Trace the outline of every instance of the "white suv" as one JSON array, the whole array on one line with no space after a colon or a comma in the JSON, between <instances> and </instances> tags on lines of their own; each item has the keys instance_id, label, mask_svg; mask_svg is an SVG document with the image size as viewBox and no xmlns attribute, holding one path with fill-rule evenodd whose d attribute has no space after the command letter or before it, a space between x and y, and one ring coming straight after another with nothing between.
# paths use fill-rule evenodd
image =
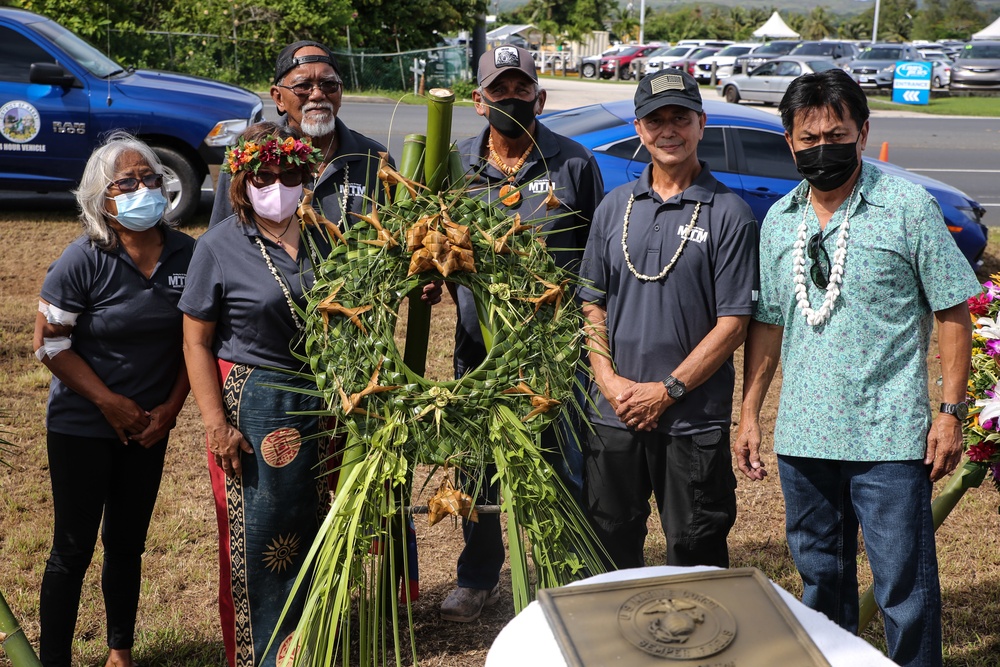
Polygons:
<instances>
[{"instance_id":1,"label":"white suv","mask_svg":"<svg viewBox=\"0 0 1000 667\"><path fill-rule=\"evenodd\" d=\"M733 65L737 57L751 53L763 45L759 43L737 43L726 47L717 53L697 61L694 72L694 76L699 83L710 82L713 63L716 67L716 77L720 79L730 76L733 70Z\"/></svg>"}]
</instances>

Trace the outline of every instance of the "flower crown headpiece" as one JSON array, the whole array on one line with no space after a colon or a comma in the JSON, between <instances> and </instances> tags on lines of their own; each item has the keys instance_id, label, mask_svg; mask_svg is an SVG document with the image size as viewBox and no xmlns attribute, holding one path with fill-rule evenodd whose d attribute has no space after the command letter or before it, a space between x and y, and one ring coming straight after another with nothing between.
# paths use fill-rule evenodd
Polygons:
<instances>
[{"instance_id":1,"label":"flower crown headpiece","mask_svg":"<svg viewBox=\"0 0 1000 667\"><path fill-rule=\"evenodd\" d=\"M323 158L322 151L312 146L310 142L289 137L282 139L271 134L257 141L248 141L244 138L240 139L238 144L227 149L224 164L222 170L227 173L234 174L238 171L245 171L256 174L262 165L269 164L291 166L310 166L320 163Z\"/></svg>"}]
</instances>

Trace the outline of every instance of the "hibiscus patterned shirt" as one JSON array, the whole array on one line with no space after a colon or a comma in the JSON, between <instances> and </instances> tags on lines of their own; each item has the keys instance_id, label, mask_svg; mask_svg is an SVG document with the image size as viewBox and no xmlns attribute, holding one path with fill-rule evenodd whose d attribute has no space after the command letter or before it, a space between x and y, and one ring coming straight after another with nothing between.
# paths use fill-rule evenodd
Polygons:
<instances>
[{"instance_id":1,"label":"hibiscus patterned shirt","mask_svg":"<svg viewBox=\"0 0 1000 667\"><path fill-rule=\"evenodd\" d=\"M975 274L951 237L936 201L924 188L864 163L849 213L850 224L842 290L825 325L810 326L797 306L794 292L793 245L805 214L807 239L820 232L818 219L807 200L808 186L805 182L773 205L762 225L760 246L761 292L754 320L784 327L781 354L783 375L774 441L775 452L782 455L853 461L922 460L932 419L927 386L927 357L934 312L954 306L982 291ZM822 231L822 242L832 262L839 232L851 198L847 198ZM812 261L805 255L807 296L813 309L818 311L826 294L808 277Z\"/></svg>"}]
</instances>

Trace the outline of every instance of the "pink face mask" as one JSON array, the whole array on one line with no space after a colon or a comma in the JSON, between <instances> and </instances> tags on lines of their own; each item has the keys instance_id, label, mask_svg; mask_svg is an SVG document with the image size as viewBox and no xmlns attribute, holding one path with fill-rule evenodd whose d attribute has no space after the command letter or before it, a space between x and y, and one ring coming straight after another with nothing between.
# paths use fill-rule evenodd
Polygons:
<instances>
[{"instance_id":1,"label":"pink face mask","mask_svg":"<svg viewBox=\"0 0 1000 667\"><path fill-rule=\"evenodd\" d=\"M285 186L279 181L271 185L260 188L255 187L252 183L247 182L247 195L255 213L261 218L273 222L278 223L294 215L303 192L303 185L291 186Z\"/></svg>"}]
</instances>

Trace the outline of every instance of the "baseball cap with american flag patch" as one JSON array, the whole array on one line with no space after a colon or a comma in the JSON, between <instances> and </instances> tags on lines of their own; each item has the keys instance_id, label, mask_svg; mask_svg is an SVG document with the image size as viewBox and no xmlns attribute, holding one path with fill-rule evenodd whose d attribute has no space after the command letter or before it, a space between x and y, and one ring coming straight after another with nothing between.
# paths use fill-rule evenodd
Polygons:
<instances>
[{"instance_id":1,"label":"baseball cap with american flag patch","mask_svg":"<svg viewBox=\"0 0 1000 667\"><path fill-rule=\"evenodd\" d=\"M659 72L645 76L639 83L634 97L636 117L641 119L653 111L663 106L672 105L682 106L702 114L703 108L699 86L693 77L685 71L674 69L665 69Z\"/></svg>"}]
</instances>

